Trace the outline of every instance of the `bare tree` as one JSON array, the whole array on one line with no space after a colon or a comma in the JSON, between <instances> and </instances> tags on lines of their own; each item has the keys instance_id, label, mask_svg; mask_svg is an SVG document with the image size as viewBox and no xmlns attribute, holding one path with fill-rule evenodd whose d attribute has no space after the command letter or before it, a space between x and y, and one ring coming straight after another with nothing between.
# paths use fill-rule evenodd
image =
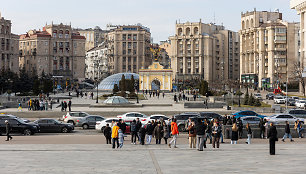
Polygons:
<instances>
[{"instance_id":1,"label":"bare tree","mask_svg":"<svg viewBox=\"0 0 306 174\"><path fill-rule=\"evenodd\" d=\"M293 77L298 80L300 84L302 86L303 92L304 97L305 95L305 81L303 75L304 67L301 66L300 62L296 62L295 64L294 62L294 66Z\"/></svg>"}]
</instances>

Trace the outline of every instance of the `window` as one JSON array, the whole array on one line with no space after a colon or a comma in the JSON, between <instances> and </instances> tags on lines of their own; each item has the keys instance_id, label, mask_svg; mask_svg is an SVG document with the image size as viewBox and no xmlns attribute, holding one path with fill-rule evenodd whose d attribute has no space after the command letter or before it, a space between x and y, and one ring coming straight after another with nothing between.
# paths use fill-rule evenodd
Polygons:
<instances>
[{"instance_id":1,"label":"window","mask_svg":"<svg viewBox=\"0 0 306 174\"><path fill-rule=\"evenodd\" d=\"M125 42L126 38L126 34L123 34L122 36L122 40L124 40Z\"/></svg>"},{"instance_id":2,"label":"window","mask_svg":"<svg viewBox=\"0 0 306 174\"><path fill-rule=\"evenodd\" d=\"M100 121L105 120L101 117L96 117L96 121Z\"/></svg>"},{"instance_id":3,"label":"window","mask_svg":"<svg viewBox=\"0 0 306 174\"><path fill-rule=\"evenodd\" d=\"M133 113L129 113L131 114L127 114L126 117L134 117L136 115Z\"/></svg>"},{"instance_id":4,"label":"window","mask_svg":"<svg viewBox=\"0 0 306 174\"><path fill-rule=\"evenodd\" d=\"M48 123L50 124L54 124L57 123L53 120L48 120Z\"/></svg>"},{"instance_id":5,"label":"window","mask_svg":"<svg viewBox=\"0 0 306 174\"><path fill-rule=\"evenodd\" d=\"M37 122L39 123L37 124L47 124L48 120L41 120Z\"/></svg>"},{"instance_id":6,"label":"window","mask_svg":"<svg viewBox=\"0 0 306 174\"><path fill-rule=\"evenodd\" d=\"M137 34L133 34L133 40L137 40Z\"/></svg>"},{"instance_id":7,"label":"window","mask_svg":"<svg viewBox=\"0 0 306 174\"><path fill-rule=\"evenodd\" d=\"M87 117L87 119L85 120L90 121L95 121L95 117Z\"/></svg>"},{"instance_id":8,"label":"window","mask_svg":"<svg viewBox=\"0 0 306 174\"><path fill-rule=\"evenodd\" d=\"M275 36L274 40L277 41L286 41L286 36Z\"/></svg>"},{"instance_id":9,"label":"window","mask_svg":"<svg viewBox=\"0 0 306 174\"><path fill-rule=\"evenodd\" d=\"M278 33L286 33L286 28L275 28L275 32Z\"/></svg>"}]
</instances>

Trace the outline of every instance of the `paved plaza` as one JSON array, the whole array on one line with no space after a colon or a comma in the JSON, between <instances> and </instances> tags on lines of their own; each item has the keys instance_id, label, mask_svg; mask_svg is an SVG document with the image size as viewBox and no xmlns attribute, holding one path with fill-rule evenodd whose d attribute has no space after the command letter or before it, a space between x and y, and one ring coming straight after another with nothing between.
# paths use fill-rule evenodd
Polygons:
<instances>
[{"instance_id":1,"label":"paved plaza","mask_svg":"<svg viewBox=\"0 0 306 174\"><path fill-rule=\"evenodd\" d=\"M180 173L184 174L189 173L277 173L303 174L306 170L305 161L306 157L305 144L277 144L276 152L276 156L270 156L268 150L268 144L256 144L248 145L240 144L236 145L222 144L220 149L212 149L210 146L202 152L193 149L189 149L187 144L179 145L177 149L170 149L165 145L152 145L148 146L132 145L126 143L122 149L112 150L109 145L95 144L62 144L58 145L52 144L30 144L0 145L0 174L30 173L32 174L49 173L146 173L150 174L155 173L161 173L168 174Z\"/></svg>"}]
</instances>

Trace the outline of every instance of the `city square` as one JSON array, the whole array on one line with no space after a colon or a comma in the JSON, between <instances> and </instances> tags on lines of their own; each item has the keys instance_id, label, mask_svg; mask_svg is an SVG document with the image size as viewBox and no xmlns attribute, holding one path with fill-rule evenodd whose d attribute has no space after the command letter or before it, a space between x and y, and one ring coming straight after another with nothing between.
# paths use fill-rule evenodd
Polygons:
<instances>
[{"instance_id":1,"label":"city square","mask_svg":"<svg viewBox=\"0 0 306 174\"><path fill-rule=\"evenodd\" d=\"M51 1L18 1L18 5L13 1L0 2L0 174L23 173L27 174L54 173L155 173L159 174L176 173L269 173L300 174L306 172L306 143L304 125L306 117L306 75L305 22L306 0L263 0L251 1L239 0L232 2L223 0L213 1L182 0L174 1L143 1L139 0L127 1L123 0L111 1Z\"/></svg>"}]
</instances>

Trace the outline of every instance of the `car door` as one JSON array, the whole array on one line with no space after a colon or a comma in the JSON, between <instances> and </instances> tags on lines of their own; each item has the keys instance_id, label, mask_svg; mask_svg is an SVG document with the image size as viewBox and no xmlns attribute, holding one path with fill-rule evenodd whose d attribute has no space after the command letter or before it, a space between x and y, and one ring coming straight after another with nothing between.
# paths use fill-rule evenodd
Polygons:
<instances>
[{"instance_id":1,"label":"car door","mask_svg":"<svg viewBox=\"0 0 306 174\"><path fill-rule=\"evenodd\" d=\"M4 135L6 131L5 123L5 119L0 119L0 135Z\"/></svg>"},{"instance_id":2,"label":"car door","mask_svg":"<svg viewBox=\"0 0 306 174\"><path fill-rule=\"evenodd\" d=\"M294 123L295 122L295 118L293 116L289 115L285 115L286 119L286 121L288 121L290 123Z\"/></svg>"},{"instance_id":3,"label":"car door","mask_svg":"<svg viewBox=\"0 0 306 174\"><path fill-rule=\"evenodd\" d=\"M23 128L24 128L22 124L15 119L8 119L9 123L11 127L11 132L14 133L22 133L23 132Z\"/></svg>"},{"instance_id":4,"label":"car door","mask_svg":"<svg viewBox=\"0 0 306 174\"><path fill-rule=\"evenodd\" d=\"M48 121L44 119L45 120L39 120L38 123L40 127L40 132L48 132L49 130L49 128Z\"/></svg>"},{"instance_id":5,"label":"car door","mask_svg":"<svg viewBox=\"0 0 306 174\"><path fill-rule=\"evenodd\" d=\"M49 129L48 127L48 132L61 132L61 125L57 124L57 122L52 119L48 119L48 123Z\"/></svg>"},{"instance_id":6,"label":"car door","mask_svg":"<svg viewBox=\"0 0 306 174\"><path fill-rule=\"evenodd\" d=\"M90 126L88 127L91 127L96 124L96 117L94 116L90 116L88 117L87 117L85 122Z\"/></svg>"}]
</instances>

